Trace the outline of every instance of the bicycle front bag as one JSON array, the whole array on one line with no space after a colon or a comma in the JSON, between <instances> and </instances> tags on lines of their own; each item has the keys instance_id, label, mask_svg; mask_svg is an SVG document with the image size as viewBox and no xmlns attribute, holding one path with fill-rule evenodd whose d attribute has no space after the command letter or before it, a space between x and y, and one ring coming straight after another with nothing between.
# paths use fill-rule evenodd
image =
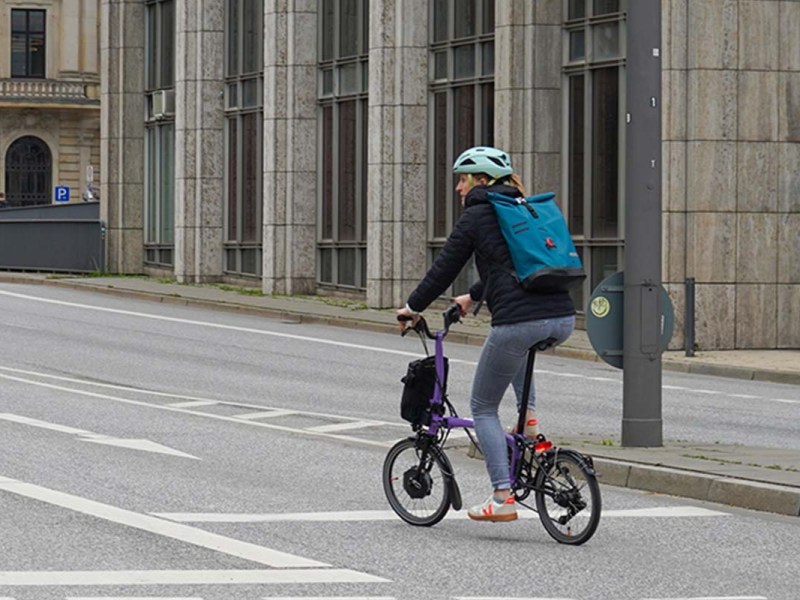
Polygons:
<instances>
[{"instance_id":1,"label":"bicycle front bag","mask_svg":"<svg viewBox=\"0 0 800 600\"><path fill-rule=\"evenodd\" d=\"M412 424L426 426L430 424L431 417L430 408L430 401L434 394L435 386L437 382L435 363L435 356L430 356L423 359L416 360L409 363L407 373L401 380L404 386L401 402L401 417ZM441 382L443 397L445 393L448 369L448 358L444 357L445 382Z\"/></svg>"}]
</instances>

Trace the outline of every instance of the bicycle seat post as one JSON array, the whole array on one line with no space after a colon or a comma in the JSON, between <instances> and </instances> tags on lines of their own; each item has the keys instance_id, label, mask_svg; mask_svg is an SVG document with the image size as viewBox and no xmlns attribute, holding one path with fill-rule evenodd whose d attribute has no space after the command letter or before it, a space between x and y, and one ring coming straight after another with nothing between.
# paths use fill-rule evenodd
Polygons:
<instances>
[{"instance_id":1,"label":"bicycle seat post","mask_svg":"<svg viewBox=\"0 0 800 600\"><path fill-rule=\"evenodd\" d=\"M522 434L524 431L527 416L528 400L532 382L532 377L536 352L536 346L529 348L523 388L523 394L520 407L517 426L517 432Z\"/></svg>"},{"instance_id":2,"label":"bicycle seat post","mask_svg":"<svg viewBox=\"0 0 800 600\"><path fill-rule=\"evenodd\" d=\"M527 416L528 402L532 381L535 356L537 351L544 351L556 345L558 340L552 336L535 344L529 348L527 364L523 388L523 396L521 402L518 420L517 429L518 433L523 433Z\"/></svg>"}]
</instances>

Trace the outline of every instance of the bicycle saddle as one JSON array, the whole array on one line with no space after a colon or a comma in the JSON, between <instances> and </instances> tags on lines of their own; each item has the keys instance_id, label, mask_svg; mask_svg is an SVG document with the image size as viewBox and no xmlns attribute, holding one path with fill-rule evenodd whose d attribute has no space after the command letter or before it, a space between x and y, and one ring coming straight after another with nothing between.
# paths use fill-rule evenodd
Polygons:
<instances>
[{"instance_id":1,"label":"bicycle saddle","mask_svg":"<svg viewBox=\"0 0 800 600\"><path fill-rule=\"evenodd\" d=\"M549 337L533 345L528 351L545 351L554 346L557 342L557 338Z\"/></svg>"}]
</instances>

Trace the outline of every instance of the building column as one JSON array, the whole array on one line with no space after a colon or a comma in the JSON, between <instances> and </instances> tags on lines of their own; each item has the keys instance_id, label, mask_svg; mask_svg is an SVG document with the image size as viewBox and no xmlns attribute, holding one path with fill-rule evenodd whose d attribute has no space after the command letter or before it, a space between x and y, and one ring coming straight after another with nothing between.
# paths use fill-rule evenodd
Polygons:
<instances>
[{"instance_id":1,"label":"building column","mask_svg":"<svg viewBox=\"0 0 800 600\"><path fill-rule=\"evenodd\" d=\"M495 118L495 145L511 153L514 167L521 176L529 193L552 191L560 194L561 170L560 166L561 138L561 70L562 54L561 23L561 2L531 2L527 0L509 0L496 3Z\"/></svg>"},{"instance_id":2,"label":"building column","mask_svg":"<svg viewBox=\"0 0 800 600\"><path fill-rule=\"evenodd\" d=\"M417 284L427 265L428 147L428 0L406 0L400 13L394 0L371 0L370 6L369 101L367 236L367 304L374 307L401 306Z\"/></svg>"},{"instance_id":3,"label":"building column","mask_svg":"<svg viewBox=\"0 0 800 600\"><path fill-rule=\"evenodd\" d=\"M316 272L317 153L317 22L316 3L265 2L264 37L265 52L264 71L263 216L263 289L265 293L311 293L315 290Z\"/></svg>"},{"instance_id":4,"label":"building column","mask_svg":"<svg viewBox=\"0 0 800 600\"><path fill-rule=\"evenodd\" d=\"M144 3L125 0L102 0L101 55L101 217L106 223L107 237L106 271L116 273L142 273L143 264L144 94L143 64L144 56Z\"/></svg>"},{"instance_id":5,"label":"building column","mask_svg":"<svg viewBox=\"0 0 800 600\"><path fill-rule=\"evenodd\" d=\"M223 250L224 103L223 57L224 53L224 0L176 0L175 147L175 274L180 282L202 282L219 280L222 276Z\"/></svg>"},{"instance_id":6,"label":"building column","mask_svg":"<svg viewBox=\"0 0 800 600\"><path fill-rule=\"evenodd\" d=\"M60 74L67 77L74 76L81 70L80 59L82 39L81 9L80 0L62 0L60 22L60 48L58 69Z\"/></svg>"},{"instance_id":7,"label":"building column","mask_svg":"<svg viewBox=\"0 0 800 600\"><path fill-rule=\"evenodd\" d=\"M99 58L98 45L97 13L98 5L97 0L81 0L80 23L80 58L79 63L81 72L85 74L99 75L98 70L98 64Z\"/></svg>"}]
</instances>

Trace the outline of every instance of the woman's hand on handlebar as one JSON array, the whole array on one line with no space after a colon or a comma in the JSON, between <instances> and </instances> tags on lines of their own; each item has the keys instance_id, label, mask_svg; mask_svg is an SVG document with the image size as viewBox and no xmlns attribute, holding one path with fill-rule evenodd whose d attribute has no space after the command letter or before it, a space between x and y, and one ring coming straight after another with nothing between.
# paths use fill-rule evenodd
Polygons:
<instances>
[{"instance_id":1,"label":"woman's hand on handlebar","mask_svg":"<svg viewBox=\"0 0 800 600\"><path fill-rule=\"evenodd\" d=\"M420 314L411 312L407 307L402 307L404 308L397 309L396 313L401 333L405 331L409 323L412 328L416 325L420 318Z\"/></svg>"},{"instance_id":2,"label":"woman's hand on handlebar","mask_svg":"<svg viewBox=\"0 0 800 600\"><path fill-rule=\"evenodd\" d=\"M461 310L461 317L465 316L469 313L474 303L469 293L463 295L457 296L451 299L454 303L458 304Z\"/></svg>"}]
</instances>

